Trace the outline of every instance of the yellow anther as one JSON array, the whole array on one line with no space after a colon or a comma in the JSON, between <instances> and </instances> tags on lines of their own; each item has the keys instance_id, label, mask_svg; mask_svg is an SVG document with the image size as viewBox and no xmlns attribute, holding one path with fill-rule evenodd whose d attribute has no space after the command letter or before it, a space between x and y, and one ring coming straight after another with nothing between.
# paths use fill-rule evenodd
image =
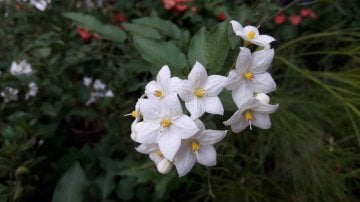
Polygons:
<instances>
[{"instance_id":1,"label":"yellow anther","mask_svg":"<svg viewBox=\"0 0 360 202\"><path fill-rule=\"evenodd\" d=\"M136 118L137 116L137 112L136 111L132 111L131 114L132 117Z\"/></svg>"},{"instance_id":2,"label":"yellow anther","mask_svg":"<svg viewBox=\"0 0 360 202\"><path fill-rule=\"evenodd\" d=\"M161 90L155 90L154 92L154 96L159 97L164 97L164 92Z\"/></svg>"},{"instance_id":3,"label":"yellow anther","mask_svg":"<svg viewBox=\"0 0 360 202\"><path fill-rule=\"evenodd\" d=\"M254 77L253 73L249 72L245 72L243 75L245 79L250 80L252 80Z\"/></svg>"},{"instance_id":4,"label":"yellow anther","mask_svg":"<svg viewBox=\"0 0 360 202\"><path fill-rule=\"evenodd\" d=\"M245 120L247 121L251 121L253 118L253 116L251 112L250 111L246 111L244 117L245 115Z\"/></svg>"},{"instance_id":5,"label":"yellow anther","mask_svg":"<svg viewBox=\"0 0 360 202\"><path fill-rule=\"evenodd\" d=\"M162 119L160 122L161 127L166 128L170 126L171 125L171 121L169 119L165 118L166 119Z\"/></svg>"},{"instance_id":6,"label":"yellow anther","mask_svg":"<svg viewBox=\"0 0 360 202\"><path fill-rule=\"evenodd\" d=\"M196 89L194 93L197 97L202 97L206 94L205 93L204 89Z\"/></svg>"},{"instance_id":7,"label":"yellow anther","mask_svg":"<svg viewBox=\"0 0 360 202\"><path fill-rule=\"evenodd\" d=\"M248 31L247 38L251 40L254 39L255 35L255 32L251 31L249 33Z\"/></svg>"},{"instance_id":8,"label":"yellow anther","mask_svg":"<svg viewBox=\"0 0 360 202\"><path fill-rule=\"evenodd\" d=\"M191 148L193 152L198 152L200 148L200 144L196 141L194 139L191 143Z\"/></svg>"},{"instance_id":9,"label":"yellow anther","mask_svg":"<svg viewBox=\"0 0 360 202\"><path fill-rule=\"evenodd\" d=\"M161 158L163 158L163 156L162 152L158 149L156 152L157 155Z\"/></svg>"}]
</instances>

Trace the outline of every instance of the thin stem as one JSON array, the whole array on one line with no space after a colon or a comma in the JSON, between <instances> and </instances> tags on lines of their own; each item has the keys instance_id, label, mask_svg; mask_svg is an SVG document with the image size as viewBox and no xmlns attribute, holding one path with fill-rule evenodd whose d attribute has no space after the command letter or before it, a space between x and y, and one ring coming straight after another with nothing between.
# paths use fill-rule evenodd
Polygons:
<instances>
[{"instance_id":1,"label":"thin stem","mask_svg":"<svg viewBox=\"0 0 360 202\"><path fill-rule=\"evenodd\" d=\"M269 17L263 18L259 23L257 26L258 27L265 23L266 22L272 19L273 18L286 10L296 3L300 1L301 0L294 0L294 1L282 8L277 12Z\"/></svg>"}]
</instances>

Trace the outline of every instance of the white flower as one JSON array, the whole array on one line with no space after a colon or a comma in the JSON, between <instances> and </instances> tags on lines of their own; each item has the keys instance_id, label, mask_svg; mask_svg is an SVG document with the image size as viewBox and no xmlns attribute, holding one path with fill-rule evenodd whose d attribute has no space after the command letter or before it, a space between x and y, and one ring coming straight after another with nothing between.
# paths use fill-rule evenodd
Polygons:
<instances>
[{"instance_id":1,"label":"white flower","mask_svg":"<svg viewBox=\"0 0 360 202\"><path fill-rule=\"evenodd\" d=\"M1 96L4 98L4 102L14 101L18 100L18 94L19 90L14 88L10 87L7 86L3 92L1 92Z\"/></svg>"},{"instance_id":2,"label":"white flower","mask_svg":"<svg viewBox=\"0 0 360 202\"><path fill-rule=\"evenodd\" d=\"M217 130L205 130L205 126L200 126L201 130L192 137L188 139L182 141L181 146L178 152L175 157L174 162L178 173L180 177L186 175L192 168L196 162L197 162L205 166L216 166L216 151L213 145L214 144L222 140L226 136L227 131ZM197 121L198 126L203 124L198 119Z\"/></svg>"},{"instance_id":3,"label":"white flower","mask_svg":"<svg viewBox=\"0 0 360 202\"><path fill-rule=\"evenodd\" d=\"M252 125L262 129L268 129L272 126L271 125L269 114L273 113L278 107L278 104L274 105L266 104L261 102L257 99L255 98L251 98L253 99L250 99L245 103L241 106L239 108L228 120L223 123L226 125L230 125L233 132L238 133L240 132L248 126L252 129Z\"/></svg>"},{"instance_id":4,"label":"white flower","mask_svg":"<svg viewBox=\"0 0 360 202\"><path fill-rule=\"evenodd\" d=\"M174 94L166 97L161 101L153 99L144 99L139 102L141 113L143 117L143 121L135 124L134 128L134 132L136 135L136 141L140 143L149 144L158 143L161 151L164 156L171 161L172 161L181 144L181 139L187 139L194 135L199 129L191 118L183 114L181 106L176 94Z\"/></svg>"},{"instance_id":5,"label":"white flower","mask_svg":"<svg viewBox=\"0 0 360 202\"><path fill-rule=\"evenodd\" d=\"M274 53L274 49L269 49L257 51L252 54L248 48L241 47L241 49L236 62L236 67L234 70L230 71L227 79L225 84L225 88L232 91L232 96L234 101L238 107L244 103L249 99L253 97L254 93L270 93L276 89L276 85L270 74L266 71L269 67L273 59Z\"/></svg>"},{"instance_id":6,"label":"white flower","mask_svg":"<svg viewBox=\"0 0 360 202\"><path fill-rule=\"evenodd\" d=\"M171 77L171 73L169 67L166 65L164 65L157 74L156 81L151 81L146 85L145 89L145 93L149 99L160 99L165 97L166 96L176 93L175 89L181 80L179 78L175 77Z\"/></svg>"},{"instance_id":7,"label":"white flower","mask_svg":"<svg viewBox=\"0 0 360 202\"><path fill-rule=\"evenodd\" d=\"M41 11L45 11L48 6L51 2L51 0L30 0L30 4L35 7L39 10Z\"/></svg>"},{"instance_id":8,"label":"white flower","mask_svg":"<svg viewBox=\"0 0 360 202\"><path fill-rule=\"evenodd\" d=\"M110 90L109 90L105 92L105 97L114 97L114 93Z\"/></svg>"},{"instance_id":9,"label":"white flower","mask_svg":"<svg viewBox=\"0 0 360 202\"><path fill-rule=\"evenodd\" d=\"M27 60L23 60L18 63L14 61L15 62L12 62L10 69L10 73L13 75L17 76L18 75L30 75L34 72L33 71L30 64L25 61Z\"/></svg>"},{"instance_id":10,"label":"white flower","mask_svg":"<svg viewBox=\"0 0 360 202\"><path fill-rule=\"evenodd\" d=\"M212 114L216 114L223 115L224 111L222 104L218 96L222 90L226 78L222 76L218 75L214 75L208 76L206 70L203 65L198 62L197 61L188 76L188 80L181 81L177 88L180 97L185 101L185 105L188 110L191 114L191 118L194 119L201 117L205 112Z\"/></svg>"},{"instance_id":11,"label":"white flower","mask_svg":"<svg viewBox=\"0 0 360 202\"><path fill-rule=\"evenodd\" d=\"M135 119L134 120L131 125L131 134L130 136L133 141L136 141L136 134L134 130L134 128L135 124L141 121L142 119L142 115L141 115L139 102L143 99L143 95L142 97L140 97L135 105L135 109L131 113L124 115L127 116L131 116Z\"/></svg>"},{"instance_id":12,"label":"white flower","mask_svg":"<svg viewBox=\"0 0 360 202\"><path fill-rule=\"evenodd\" d=\"M98 79L97 78L94 82L93 86L94 90L99 91L107 89L106 88L106 84L102 83L102 81Z\"/></svg>"},{"instance_id":13,"label":"white flower","mask_svg":"<svg viewBox=\"0 0 360 202\"><path fill-rule=\"evenodd\" d=\"M31 97L37 96L36 95L38 92L38 88L35 82L32 82L28 84L29 90L25 96L26 101L27 100Z\"/></svg>"},{"instance_id":14,"label":"white flower","mask_svg":"<svg viewBox=\"0 0 360 202\"><path fill-rule=\"evenodd\" d=\"M84 77L83 79L83 83L86 87L90 87L91 84L93 80L93 78L89 77Z\"/></svg>"},{"instance_id":15,"label":"white flower","mask_svg":"<svg viewBox=\"0 0 360 202\"><path fill-rule=\"evenodd\" d=\"M272 37L268 35L260 35L258 30L259 29L253 26L248 26L242 27L242 25L238 22L233 20L229 22L232 24L233 31L234 31L236 35L240 36L243 40L252 44L254 44L258 46L263 47L266 49L269 49L270 47L270 43L276 40Z\"/></svg>"},{"instance_id":16,"label":"white flower","mask_svg":"<svg viewBox=\"0 0 360 202\"><path fill-rule=\"evenodd\" d=\"M142 144L135 148L139 153L148 154L149 154L149 157L156 165L158 172L162 174L167 174L171 171L173 167L173 163L164 157L159 148L157 144Z\"/></svg>"}]
</instances>

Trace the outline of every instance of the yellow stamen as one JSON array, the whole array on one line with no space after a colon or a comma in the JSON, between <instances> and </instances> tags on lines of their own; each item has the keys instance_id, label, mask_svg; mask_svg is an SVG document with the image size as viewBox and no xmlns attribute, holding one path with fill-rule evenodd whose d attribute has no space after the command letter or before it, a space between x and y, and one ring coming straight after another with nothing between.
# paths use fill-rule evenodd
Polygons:
<instances>
[{"instance_id":1,"label":"yellow stamen","mask_svg":"<svg viewBox=\"0 0 360 202\"><path fill-rule=\"evenodd\" d=\"M250 111L246 111L244 116L245 116L246 121L251 121L253 118L253 116L251 112Z\"/></svg>"},{"instance_id":2,"label":"yellow stamen","mask_svg":"<svg viewBox=\"0 0 360 202\"><path fill-rule=\"evenodd\" d=\"M255 32L251 31L247 34L247 38L251 40L254 39L255 35Z\"/></svg>"},{"instance_id":3,"label":"yellow stamen","mask_svg":"<svg viewBox=\"0 0 360 202\"><path fill-rule=\"evenodd\" d=\"M245 79L250 80L252 80L254 77L253 73L249 72L245 72L243 75Z\"/></svg>"},{"instance_id":4,"label":"yellow stamen","mask_svg":"<svg viewBox=\"0 0 360 202\"><path fill-rule=\"evenodd\" d=\"M136 118L137 116L137 112L136 111L132 111L131 114L132 117Z\"/></svg>"},{"instance_id":5,"label":"yellow stamen","mask_svg":"<svg viewBox=\"0 0 360 202\"><path fill-rule=\"evenodd\" d=\"M166 128L170 126L171 125L171 121L169 119L165 118L166 119L162 119L160 122L160 125L164 128Z\"/></svg>"},{"instance_id":6,"label":"yellow stamen","mask_svg":"<svg viewBox=\"0 0 360 202\"><path fill-rule=\"evenodd\" d=\"M196 141L194 139L191 143L191 148L193 152L198 152L200 148L200 144Z\"/></svg>"},{"instance_id":7,"label":"yellow stamen","mask_svg":"<svg viewBox=\"0 0 360 202\"><path fill-rule=\"evenodd\" d=\"M196 89L194 93L197 97L202 97L206 94L205 93L204 89L198 88L200 89Z\"/></svg>"},{"instance_id":8,"label":"yellow stamen","mask_svg":"<svg viewBox=\"0 0 360 202\"><path fill-rule=\"evenodd\" d=\"M164 92L161 90L155 90L154 92L154 96L159 97L164 97Z\"/></svg>"},{"instance_id":9,"label":"yellow stamen","mask_svg":"<svg viewBox=\"0 0 360 202\"><path fill-rule=\"evenodd\" d=\"M163 158L163 156L162 152L158 149L156 152L157 155L161 158Z\"/></svg>"}]
</instances>

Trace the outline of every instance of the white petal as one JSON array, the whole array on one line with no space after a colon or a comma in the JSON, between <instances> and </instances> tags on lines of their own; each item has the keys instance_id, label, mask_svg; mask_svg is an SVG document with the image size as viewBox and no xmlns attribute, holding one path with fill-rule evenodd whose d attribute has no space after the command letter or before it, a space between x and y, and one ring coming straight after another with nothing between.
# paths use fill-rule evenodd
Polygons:
<instances>
[{"instance_id":1,"label":"white petal","mask_svg":"<svg viewBox=\"0 0 360 202\"><path fill-rule=\"evenodd\" d=\"M158 145L156 144L140 144L139 146L134 149L140 153L145 154L149 154L157 151L158 149Z\"/></svg>"},{"instance_id":2,"label":"white petal","mask_svg":"<svg viewBox=\"0 0 360 202\"><path fill-rule=\"evenodd\" d=\"M196 119L202 116L205 112L205 108L202 106L200 101L198 101L200 100L196 98L190 101L191 102L187 102L186 101L185 106L190 113L191 113L191 117L192 119Z\"/></svg>"},{"instance_id":3,"label":"white petal","mask_svg":"<svg viewBox=\"0 0 360 202\"><path fill-rule=\"evenodd\" d=\"M240 76L242 76L241 74L247 71L250 67L250 66L252 59L251 51L248 48L242 47L240 48L240 52L237 58L236 63L236 68L239 72Z\"/></svg>"},{"instance_id":4,"label":"white petal","mask_svg":"<svg viewBox=\"0 0 360 202\"><path fill-rule=\"evenodd\" d=\"M160 128L161 128L159 123L151 122L140 122L134 125L134 132L136 135L136 141L140 143L148 144L152 144L157 142L158 137L160 133Z\"/></svg>"},{"instance_id":5,"label":"white petal","mask_svg":"<svg viewBox=\"0 0 360 202\"><path fill-rule=\"evenodd\" d=\"M276 111L279 105L278 104L274 105L272 105L264 103L260 103L254 107L253 110L254 111L264 114L270 114Z\"/></svg>"},{"instance_id":6,"label":"white petal","mask_svg":"<svg viewBox=\"0 0 360 202\"><path fill-rule=\"evenodd\" d=\"M172 125L171 126L171 130L173 130L183 139L187 139L191 137L197 132L199 131L199 129L193 120L189 117L185 115L182 115L181 117L173 121Z\"/></svg>"},{"instance_id":7,"label":"white petal","mask_svg":"<svg viewBox=\"0 0 360 202\"><path fill-rule=\"evenodd\" d=\"M267 94L263 93L257 93L255 96L256 100L257 98L261 103L265 104L269 104L270 100L270 98Z\"/></svg>"},{"instance_id":8,"label":"white petal","mask_svg":"<svg viewBox=\"0 0 360 202\"><path fill-rule=\"evenodd\" d=\"M251 72L255 73L262 73L266 71L269 67L273 59L274 55L274 50L272 49L267 49L263 50L257 51L253 53L253 57L251 65Z\"/></svg>"},{"instance_id":9,"label":"white petal","mask_svg":"<svg viewBox=\"0 0 360 202\"><path fill-rule=\"evenodd\" d=\"M203 122L199 119L194 120L195 123L200 130L205 130L205 126Z\"/></svg>"},{"instance_id":10,"label":"white petal","mask_svg":"<svg viewBox=\"0 0 360 202\"><path fill-rule=\"evenodd\" d=\"M216 96L222 92L226 79L226 77L218 75L212 75L210 76L209 76L203 88L204 88L205 91L207 96Z\"/></svg>"},{"instance_id":11,"label":"white petal","mask_svg":"<svg viewBox=\"0 0 360 202\"><path fill-rule=\"evenodd\" d=\"M205 145L212 145L220 141L226 136L227 132L226 130L212 130L208 129L210 130L204 130L201 134L201 135L198 139L200 144Z\"/></svg>"},{"instance_id":12,"label":"white petal","mask_svg":"<svg viewBox=\"0 0 360 202\"><path fill-rule=\"evenodd\" d=\"M263 129L267 129L271 128L271 124L269 115L259 113L255 112L253 112L253 115L254 119L252 121L252 125L253 125L259 128Z\"/></svg>"},{"instance_id":13,"label":"white petal","mask_svg":"<svg viewBox=\"0 0 360 202\"><path fill-rule=\"evenodd\" d=\"M177 88L181 81L181 79L177 77L173 77L169 79L166 85L167 86L162 86L166 93L169 94L175 93L177 92Z\"/></svg>"},{"instance_id":14,"label":"white petal","mask_svg":"<svg viewBox=\"0 0 360 202\"><path fill-rule=\"evenodd\" d=\"M236 34L241 33L243 32L243 28L240 23L234 20L231 20L230 22L232 25L233 30Z\"/></svg>"},{"instance_id":15,"label":"white petal","mask_svg":"<svg viewBox=\"0 0 360 202\"><path fill-rule=\"evenodd\" d=\"M181 178L183 176L190 172L196 161L196 157L189 147L183 146L182 146L178 153L176 155L174 162L175 165L178 173ZM185 141L184 144L188 144L190 142Z\"/></svg>"},{"instance_id":16,"label":"white petal","mask_svg":"<svg viewBox=\"0 0 360 202\"><path fill-rule=\"evenodd\" d=\"M182 115L183 115L182 107L178 97L176 94L170 94L162 99L162 106L159 108L164 112L163 115L173 118L176 118Z\"/></svg>"},{"instance_id":17,"label":"white petal","mask_svg":"<svg viewBox=\"0 0 360 202\"><path fill-rule=\"evenodd\" d=\"M182 80L178 86L177 86L176 90L180 97L184 102L188 102L195 98L194 89L191 85L191 83L187 80Z\"/></svg>"},{"instance_id":18,"label":"white petal","mask_svg":"<svg viewBox=\"0 0 360 202\"><path fill-rule=\"evenodd\" d=\"M255 92L258 93L269 93L275 90L276 90L276 84L275 82L269 73L265 72L264 73L254 74L254 81L252 82L254 89Z\"/></svg>"},{"instance_id":19,"label":"white petal","mask_svg":"<svg viewBox=\"0 0 360 202\"><path fill-rule=\"evenodd\" d=\"M276 39L268 35L260 35L258 38L258 40L262 41L263 43L267 43L268 44L274 41L276 41Z\"/></svg>"},{"instance_id":20,"label":"white petal","mask_svg":"<svg viewBox=\"0 0 360 202\"><path fill-rule=\"evenodd\" d=\"M208 96L204 97L200 100L203 104L203 106L205 109L205 111L211 114L214 114L223 115L224 111L224 109L220 99L216 96L217 97L206 97Z\"/></svg>"},{"instance_id":21,"label":"white petal","mask_svg":"<svg viewBox=\"0 0 360 202\"><path fill-rule=\"evenodd\" d=\"M204 85L208 77L206 70L202 64L197 61L196 62L188 76L188 80L192 83L193 87L199 87Z\"/></svg>"},{"instance_id":22,"label":"white petal","mask_svg":"<svg viewBox=\"0 0 360 202\"><path fill-rule=\"evenodd\" d=\"M170 79L171 73L169 67L166 65L164 65L160 70L157 75L156 82L157 82L163 87L167 85L167 81Z\"/></svg>"},{"instance_id":23,"label":"white petal","mask_svg":"<svg viewBox=\"0 0 360 202\"><path fill-rule=\"evenodd\" d=\"M215 166L216 164L216 152L215 148L211 145L201 145L199 152L198 150L197 162L205 166Z\"/></svg>"},{"instance_id":24,"label":"white petal","mask_svg":"<svg viewBox=\"0 0 360 202\"><path fill-rule=\"evenodd\" d=\"M223 125L229 126L234 124L238 122L239 122L239 121L241 118L243 111L244 110L237 110L229 119L223 122L225 124Z\"/></svg>"},{"instance_id":25,"label":"white petal","mask_svg":"<svg viewBox=\"0 0 360 202\"><path fill-rule=\"evenodd\" d=\"M239 73L238 71L232 70L231 72L230 70L228 77L226 79L225 84L224 82L225 88L225 89L229 90L233 90L239 87L239 86L242 82L244 79Z\"/></svg>"},{"instance_id":26,"label":"white petal","mask_svg":"<svg viewBox=\"0 0 360 202\"><path fill-rule=\"evenodd\" d=\"M173 161L175 155L179 149L180 147L181 141L181 137L175 134L170 133L170 130L165 130L161 135L158 142L160 150L164 156L166 158L171 161Z\"/></svg>"},{"instance_id":27,"label":"white petal","mask_svg":"<svg viewBox=\"0 0 360 202\"><path fill-rule=\"evenodd\" d=\"M156 82L154 81L150 81L145 87L145 94L146 94L148 98L154 99L158 99L158 97L154 96L154 92L157 90L163 90L161 86Z\"/></svg>"},{"instance_id":28,"label":"white petal","mask_svg":"<svg viewBox=\"0 0 360 202\"><path fill-rule=\"evenodd\" d=\"M234 133L238 133L245 129L245 128L249 126L249 122L247 121L242 117L239 121L231 125L231 128Z\"/></svg>"},{"instance_id":29,"label":"white petal","mask_svg":"<svg viewBox=\"0 0 360 202\"><path fill-rule=\"evenodd\" d=\"M253 88L250 86L248 81L244 80L238 88L232 91L232 96L233 100L238 107L239 107L245 103L250 99L253 97L253 92L254 94Z\"/></svg>"},{"instance_id":30,"label":"white petal","mask_svg":"<svg viewBox=\"0 0 360 202\"><path fill-rule=\"evenodd\" d=\"M142 114L144 120L146 121L153 120L157 120L159 119L160 109L162 108L162 104L161 102L157 100L147 99L142 99L138 101L141 114Z\"/></svg>"},{"instance_id":31,"label":"white petal","mask_svg":"<svg viewBox=\"0 0 360 202\"><path fill-rule=\"evenodd\" d=\"M150 159L156 163L154 164L158 164L162 159L165 159L163 157L159 156L160 155L156 152L152 152L154 153L150 153L149 156Z\"/></svg>"}]
</instances>

